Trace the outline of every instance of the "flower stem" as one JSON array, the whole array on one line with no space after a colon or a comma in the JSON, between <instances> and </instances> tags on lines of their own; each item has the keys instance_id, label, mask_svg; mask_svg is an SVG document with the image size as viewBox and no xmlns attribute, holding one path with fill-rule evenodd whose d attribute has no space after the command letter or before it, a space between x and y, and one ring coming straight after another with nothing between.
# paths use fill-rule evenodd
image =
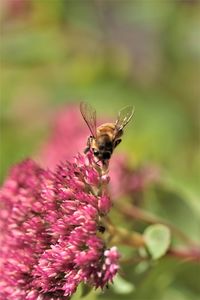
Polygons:
<instances>
[{"instance_id":1,"label":"flower stem","mask_svg":"<svg viewBox=\"0 0 200 300\"><path fill-rule=\"evenodd\" d=\"M199 248L195 247L180 247L172 248L170 248L167 254L171 256L176 257L182 260L190 261L194 261L200 263L200 246Z\"/></svg>"},{"instance_id":2,"label":"flower stem","mask_svg":"<svg viewBox=\"0 0 200 300\"><path fill-rule=\"evenodd\" d=\"M153 214L145 211L137 207L131 205L125 204L122 205L118 203L116 203L116 205L117 209L127 217L132 218L146 222L152 224L159 223L165 225L177 236L186 243L189 244L194 245L195 243L183 232L178 228L169 222L161 218L160 218Z\"/></svg>"},{"instance_id":3,"label":"flower stem","mask_svg":"<svg viewBox=\"0 0 200 300\"><path fill-rule=\"evenodd\" d=\"M107 219L106 222L106 227L110 235L110 243L115 245L120 244L126 245L131 247L138 248L145 246L145 242L143 237L140 233L136 232L130 232L124 228L117 227L112 225L110 221L110 220Z\"/></svg>"}]
</instances>

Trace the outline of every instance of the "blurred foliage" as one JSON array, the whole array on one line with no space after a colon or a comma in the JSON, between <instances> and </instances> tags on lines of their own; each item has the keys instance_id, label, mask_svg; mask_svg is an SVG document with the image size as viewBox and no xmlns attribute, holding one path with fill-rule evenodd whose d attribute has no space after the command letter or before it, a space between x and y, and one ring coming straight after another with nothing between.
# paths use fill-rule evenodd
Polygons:
<instances>
[{"instance_id":1,"label":"blurred foliage","mask_svg":"<svg viewBox=\"0 0 200 300\"><path fill-rule=\"evenodd\" d=\"M130 154L130 164L138 165L143 162L148 161L160 165L165 175L163 185L167 184L167 188L149 190L146 197L145 207L172 222L197 241L200 235L200 203L197 196L199 191L200 147L200 83L200 8L199 1L192 0L168 1L142 1L89 0L85 1L59 0L5 0L0 3L2 24L0 49L1 55L1 182L11 165L28 156L37 155L38 148L47 137L52 114L58 107L69 102L78 102L82 99L86 100L96 107L100 115L109 114L114 119L118 110L127 104L134 104L136 109L135 118L128 128L120 149ZM150 300L188 300L199 299L200 291L199 287L200 269L198 264L178 262L171 258L163 258L158 262L148 266L143 262L135 266L122 269L122 278L135 286L123 299ZM91 293L83 299L122 299L120 292L124 288L114 289L111 286L105 294ZM73 299L80 299L78 292Z\"/></svg>"}]
</instances>

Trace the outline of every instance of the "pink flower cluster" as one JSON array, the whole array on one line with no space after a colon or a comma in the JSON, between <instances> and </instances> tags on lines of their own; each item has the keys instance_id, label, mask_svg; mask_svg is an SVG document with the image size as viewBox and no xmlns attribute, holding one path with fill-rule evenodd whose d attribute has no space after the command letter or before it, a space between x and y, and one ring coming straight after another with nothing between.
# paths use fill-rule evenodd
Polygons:
<instances>
[{"instance_id":1,"label":"pink flower cluster","mask_svg":"<svg viewBox=\"0 0 200 300\"><path fill-rule=\"evenodd\" d=\"M107 175L102 175L101 169L95 162L92 154L88 152L87 156L78 155L73 163L66 162L59 165L54 173L44 170L31 160L27 160L14 167L11 173L1 190L0 230L3 232L0 243L0 299L21 300L68 299L75 292L78 285L82 282L96 288L104 286L111 282L118 270L119 254L116 247L108 248L106 238L102 231L104 219L111 208L111 202L106 191L109 179Z\"/></svg>"}]
</instances>

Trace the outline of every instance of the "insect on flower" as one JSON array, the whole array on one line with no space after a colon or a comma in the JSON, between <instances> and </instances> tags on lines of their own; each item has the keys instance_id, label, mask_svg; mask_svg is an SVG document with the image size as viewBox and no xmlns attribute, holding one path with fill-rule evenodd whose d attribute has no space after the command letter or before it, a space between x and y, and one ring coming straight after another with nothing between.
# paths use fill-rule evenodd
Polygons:
<instances>
[{"instance_id":1,"label":"insect on flower","mask_svg":"<svg viewBox=\"0 0 200 300\"><path fill-rule=\"evenodd\" d=\"M114 150L121 141L122 136L124 127L128 124L132 117L134 112L133 106L127 106L123 108L119 111L117 119L115 123L105 123L97 127L96 122L96 110L92 106L85 102L80 102L80 110L83 117L90 130L91 134L87 141L87 146L84 151L86 154L90 150L92 150L95 156L102 162L104 166L108 166L108 163Z\"/></svg>"}]
</instances>

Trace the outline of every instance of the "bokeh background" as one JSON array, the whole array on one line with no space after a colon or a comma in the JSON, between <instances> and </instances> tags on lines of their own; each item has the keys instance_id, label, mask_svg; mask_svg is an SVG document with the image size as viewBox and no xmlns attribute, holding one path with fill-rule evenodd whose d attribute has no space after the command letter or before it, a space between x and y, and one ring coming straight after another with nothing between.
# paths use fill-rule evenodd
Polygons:
<instances>
[{"instance_id":1,"label":"bokeh background","mask_svg":"<svg viewBox=\"0 0 200 300\"><path fill-rule=\"evenodd\" d=\"M165 216L173 221L178 220L179 226L195 239L199 241L200 231L200 201L198 197L200 190L199 178L200 162L200 12L200 2L196 0L187 1L132 0L88 0L84 1L74 0L0 0L1 34L1 167L0 180L2 182L12 164L20 161L28 156L37 159L43 146L51 135L52 121L57 112L67 109L69 103L76 105L83 99L96 107L100 119L114 120L120 107L131 104L135 106L134 120L127 128L123 141L117 152L127 152L131 165L138 166L149 163L159 166L166 181L172 186L175 192L162 195L163 199L167 199L164 206L153 205L158 213L162 214L167 209ZM112 299L161 300L198 299L200 292L198 281L200 277L200 272L198 263L177 264L173 261L163 260L143 277L141 269L127 273L127 279L135 284L137 289L125 295L108 293L97 297ZM95 299L96 294L90 294L88 299ZM145 197L152 198L151 190ZM67 126L74 127L73 120Z\"/></svg>"}]
</instances>

